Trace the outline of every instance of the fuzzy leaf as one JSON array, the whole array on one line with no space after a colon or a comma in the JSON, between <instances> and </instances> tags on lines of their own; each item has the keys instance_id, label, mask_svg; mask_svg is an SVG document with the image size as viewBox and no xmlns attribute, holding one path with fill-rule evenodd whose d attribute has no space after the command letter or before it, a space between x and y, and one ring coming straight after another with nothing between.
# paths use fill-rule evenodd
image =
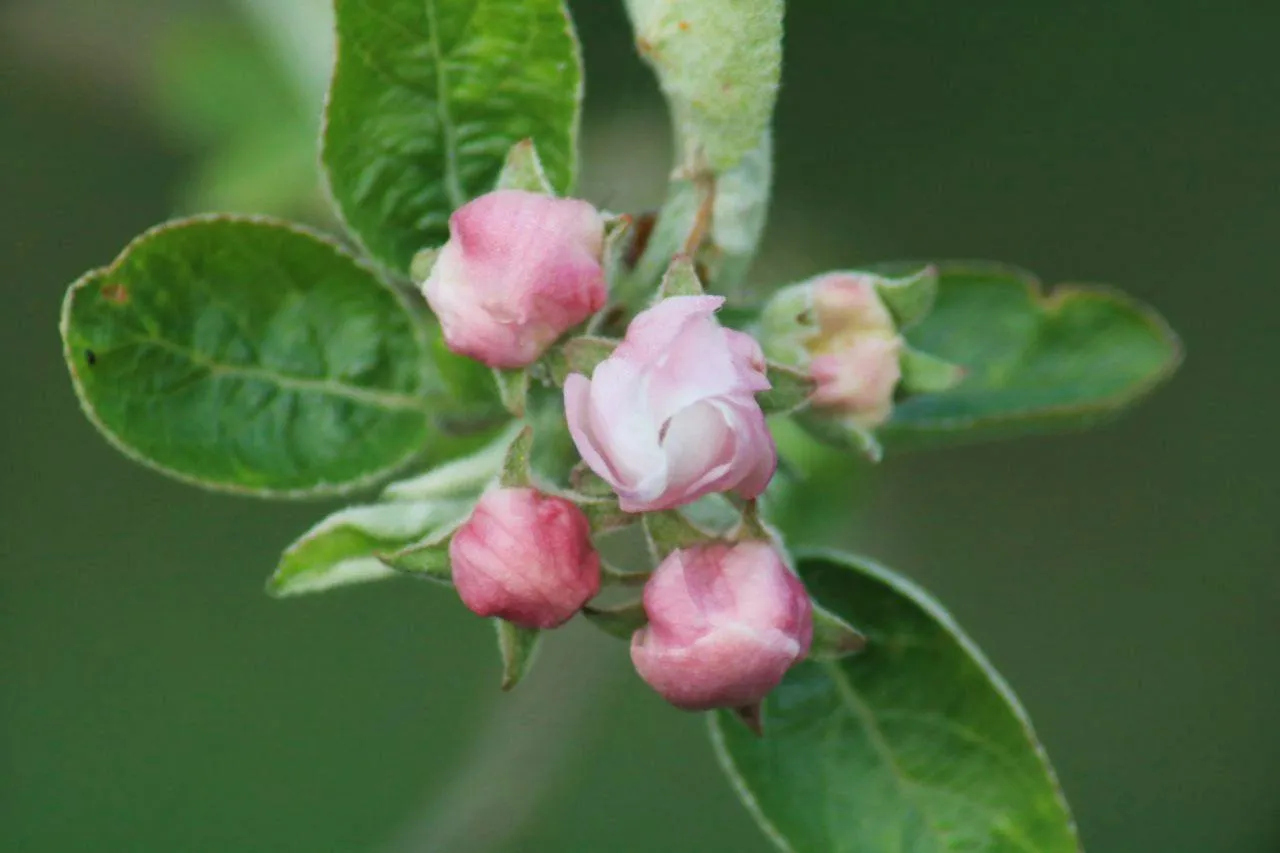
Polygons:
<instances>
[{"instance_id":1,"label":"fuzzy leaf","mask_svg":"<svg viewBox=\"0 0 1280 853\"><path fill-rule=\"evenodd\" d=\"M626 0L640 54L652 66L673 113L678 138L687 164L702 159L717 173L734 167L757 146L770 124L781 77L784 0Z\"/></svg>"},{"instance_id":2,"label":"fuzzy leaf","mask_svg":"<svg viewBox=\"0 0 1280 853\"><path fill-rule=\"evenodd\" d=\"M378 558L379 554L399 549L441 527L455 527L467 514L474 501L457 500L403 502L350 507L333 514L302 536L286 550L268 585L268 592L277 598L330 590L337 587L394 577L397 573Z\"/></svg>"}]
</instances>

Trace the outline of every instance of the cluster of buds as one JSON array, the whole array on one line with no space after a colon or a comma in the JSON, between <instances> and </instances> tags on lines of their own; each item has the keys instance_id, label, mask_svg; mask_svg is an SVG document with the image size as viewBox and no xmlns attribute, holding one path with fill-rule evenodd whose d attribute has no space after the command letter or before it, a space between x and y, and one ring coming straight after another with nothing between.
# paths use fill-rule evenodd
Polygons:
<instances>
[{"instance_id":1,"label":"cluster of buds","mask_svg":"<svg viewBox=\"0 0 1280 853\"><path fill-rule=\"evenodd\" d=\"M643 514L678 509L711 494L728 493L747 503L762 495L776 471L778 454L757 395L771 388L764 352L753 336L721 326L715 317L724 299L695 293L665 297L630 320L620 341L589 369L563 374L564 417L582 462L613 491L618 512L639 521ZM608 301L604 254L606 219L586 202L517 190L499 190L455 211L448 240L421 286L451 350L505 371L526 369L543 359L562 337L600 313ZM810 599L774 542L761 528L743 524L743 533L697 541L669 551L647 580L642 601L645 621L631 636L631 656L639 676L674 705L685 709L753 708L810 649L815 619ZM469 609L531 630L558 627L584 608L600 591L603 571L580 495L536 487L531 483L491 490L454 534L449 546L452 581ZM835 284L815 299L828 340L815 343L812 369L820 405L868 410L889 393L897 377L861 375L860 364L880 358L868 348L850 360L842 348L849 327L893 326L878 303L859 303L864 291ZM890 350L897 333L886 333Z\"/></svg>"}]
</instances>

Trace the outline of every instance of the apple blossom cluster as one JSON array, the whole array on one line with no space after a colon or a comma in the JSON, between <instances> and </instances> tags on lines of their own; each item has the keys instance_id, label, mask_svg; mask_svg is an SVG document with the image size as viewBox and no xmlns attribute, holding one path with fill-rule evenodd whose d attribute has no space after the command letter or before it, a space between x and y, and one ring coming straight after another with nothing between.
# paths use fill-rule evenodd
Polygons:
<instances>
[{"instance_id":1,"label":"apple blossom cluster","mask_svg":"<svg viewBox=\"0 0 1280 853\"><path fill-rule=\"evenodd\" d=\"M635 516L673 511L711 495L727 494L747 517L775 474L779 456L758 396L771 390L770 366L756 337L718 323L723 297L696 294L664 295L629 319L613 312L621 336L589 370L568 370L561 378L565 424L583 464L612 491L618 512ZM497 190L458 209L450 219L450 236L421 285L450 349L501 371L526 371L554 353L565 337L602 318L611 301L605 260L608 219L587 202L516 190ZM670 548L644 584L643 623L631 635L631 657L638 674L670 703L684 709L753 708L809 650L814 634L814 607L774 537L761 525L744 523L734 530ZM465 606L481 616L501 618L526 629L557 628L589 604L601 590L602 567L583 495L530 485L496 487L485 494L448 544L452 580ZM791 367L808 377L811 408L870 427L887 418L900 375L898 363L902 340L870 277L833 273L784 292L795 313L787 333Z\"/></svg>"}]
</instances>

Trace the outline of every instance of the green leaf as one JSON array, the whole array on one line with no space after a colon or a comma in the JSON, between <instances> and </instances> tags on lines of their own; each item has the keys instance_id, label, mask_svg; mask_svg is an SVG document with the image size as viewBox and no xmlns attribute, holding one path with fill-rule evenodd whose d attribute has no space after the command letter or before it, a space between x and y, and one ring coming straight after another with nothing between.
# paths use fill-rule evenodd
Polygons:
<instances>
[{"instance_id":1,"label":"green leaf","mask_svg":"<svg viewBox=\"0 0 1280 853\"><path fill-rule=\"evenodd\" d=\"M767 376L772 386L770 390L757 394L757 400L765 414L774 414L791 412L805 405L816 389L816 382L806 372L770 362L767 366Z\"/></svg>"},{"instance_id":2,"label":"green leaf","mask_svg":"<svg viewBox=\"0 0 1280 853\"><path fill-rule=\"evenodd\" d=\"M371 254L398 271L407 271L416 251L445 243L450 212L493 188L512 145L532 138L553 187L562 194L571 190L577 166L577 140L582 90L581 54L563 0L337 0L338 58L328 104L322 156L332 195L347 225Z\"/></svg>"},{"instance_id":3,"label":"green leaf","mask_svg":"<svg viewBox=\"0 0 1280 853\"><path fill-rule=\"evenodd\" d=\"M272 497L306 497L347 492L382 478L420 452L434 435L432 409L444 404L439 373L431 357L428 329L397 292L335 244L306 230L262 218L201 217L162 225L134 241L110 267L91 272L71 287L64 302L61 329L71 378L87 415L115 446L135 460L190 483L219 490Z\"/></svg>"},{"instance_id":4,"label":"green leaf","mask_svg":"<svg viewBox=\"0 0 1280 853\"><path fill-rule=\"evenodd\" d=\"M522 432L523 426L516 421L487 446L473 454L441 465L413 478L390 484L383 490L382 499L386 501L438 501L465 498L474 499L498 476L513 440Z\"/></svg>"},{"instance_id":5,"label":"green leaf","mask_svg":"<svg viewBox=\"0 0 1280 853\"><path fill-rule=\"evenodd\" d=\"M736 295L753 262L766 225L773 179L773 148L771 131L766 131L761 140L736 167L720 175L716 185L709 245L700 253L699 258L706 266L708 284L714 292L730 295Z\"/></svg>"},{"instance_id":6,"label":"green leaf","mask_svg":"<svg viewBox=\"0 0 1280 853\"><path fill-rule=\"evenodd\" d=\"M1062 286L1045 296L1033 275L1010 267L978 263L941 263L938 300L930 315L906 335L911 346L966 369L964 380L945 392L910 397L898 405L890 422L878 432L889 448L941 445L1084 426L1118 414L1172 375L1181 361L1181 347L1177 337L1154 310L1116 291L1080 286Z\"/></svg>"},{"instance_id":7,"label":"green leaf","mask_svg":"<svg viewBox=\"0 0 1280 853\"><path fill-rule=\"evenodd\" d=\"M642 601L638 600L615 606L598 608L589 606L583 608L583 615L594 625L605 633L628 642L634 633L648 623L648 618Z\"/></svg>"},{"instance_id":8,"label":"green leaf","mask_svg":"<svg viewBox=\"0 0 1280 853\"><path fill-rule=\"evenodd\" d=\"M301 537L286 550L275 572L268 583L268 592L278 598L325 591L342 586L379 580L396 576L397 572L378 559L378 554L399 549L437 529L453 529L467 517L475 500L446 500L405 502L349 507L331 515Z\"/></svg>"},{"instance_id":9,"label":"green leaf","mask_svg":"<svg viewBox=\"0 0 1280 853\"><path fill-rule=\"evenodd\" d=\"M540 635L539 630L520 627L504 620L494 620L496 626L503 667L501 690L508 691L512 689L525 677L532 666L539 645Z\"/></svg>"},{"instance_id":10,"label":"green leaf","mask_svg":"<svg viewBox=\"0 0 1280 853\"><path fill-rule=\"evenodd\" d=\"M755 818L780 848L797 853L908 851L927 853L961 850L977 853L1077 853L1079 845L1069 811L1026 715L1007 685L938 604L910 582L872 563L834 554L810 554L800 560L800 572L810 592L836 615L864 629L870 642L861 654L838 661L807 661L796 666L765 702L763 740L754 737L726 711L711 717L712 735L720 761Z\"/></svg>"},{"instance_id":11,"label":"green leaf","mask_svg":"<svg viewBox=\"0 0 1280 853\"><path fill-rule=\"evenodd\" d=\"M770 124L781 75L784 0L626 0L639 52L654 69L660 85L671 106L679 142L687 165L702 159L716 172L733 168L758 145Z\"/></svg>"}]
</instances>

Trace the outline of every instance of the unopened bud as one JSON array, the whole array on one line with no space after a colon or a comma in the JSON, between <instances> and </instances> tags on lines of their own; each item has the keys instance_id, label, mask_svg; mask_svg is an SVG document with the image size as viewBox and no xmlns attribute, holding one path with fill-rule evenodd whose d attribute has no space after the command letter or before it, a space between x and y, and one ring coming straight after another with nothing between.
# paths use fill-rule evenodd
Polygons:
<instances>
[{"instance_id":1,"label":"unopened bud","mask_svg":"<svg viewBox=\"0 0 1280 853\"><path fill-rule=\"evenodd\" d=\"M607 296L602 260L605 222L595 208L585 201L557 198L518 190L498 190L478 198L454 212L450 220L450 239L437 255L422 290L440 321L448 348L497 368L519 368L534 363L561 334L603 309Z\"/></svg>"},{"instance_id":2,"label":"unopened bud","mask_svg":"<svg viewBox=\"0 0 1280 853\"><path fill-rule=\"evenodd\" d=\"M450 553L453 581L466 607L481 616L498 617L527 628L553 628L567 621L600 590L600 559L591 542L589 520L572 502L527 488L505 488L486 493L452 539Z\"/></svg>"},{"instance_id":3,"label":"unopened bud","mask_svg":"<svg viewBox=\"0 0 1280 853\"><path fill-rule=\"evenodd\" d=\"M813 635L812 605L800 581L786 567L777 551L765 542L749 541L736 544L718 543L675 551L663 561L645 588L644 605L650 624L634 634L631 649L632 660L641 677L672 704L688 710L748 707L758 702L778 684L788 669L807 654Z\"/></svg>"}]
</instances>

